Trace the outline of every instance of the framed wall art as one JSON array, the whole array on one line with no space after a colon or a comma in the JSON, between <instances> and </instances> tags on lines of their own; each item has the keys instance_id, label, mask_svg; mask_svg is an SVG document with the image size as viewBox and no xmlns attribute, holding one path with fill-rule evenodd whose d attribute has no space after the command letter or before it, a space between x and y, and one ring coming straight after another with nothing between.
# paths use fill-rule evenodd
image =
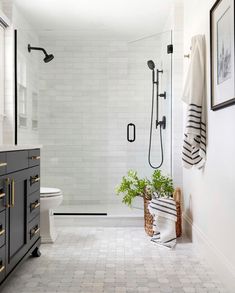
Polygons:
<instances>
[{"instance_id":1,"label":"framed wall art","mask_svg":"<svg viewBox=\"0 0 235 293\"><path fill-rule=\"evenodd\" d=\"M234 61L235 63L234 54L234 0L217 0L213 6L210 11L210 40L211 82L211 110L217 110L235 104L235 88Z\"/></svg>"}]
</instances>

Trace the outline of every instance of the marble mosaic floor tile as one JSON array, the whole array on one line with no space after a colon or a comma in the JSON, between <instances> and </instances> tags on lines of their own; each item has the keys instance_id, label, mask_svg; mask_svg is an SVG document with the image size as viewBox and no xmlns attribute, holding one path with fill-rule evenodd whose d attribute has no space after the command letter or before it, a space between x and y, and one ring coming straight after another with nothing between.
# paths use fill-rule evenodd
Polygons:
<instances>
[{"instance_id":1,"label":"marble mosaic floor tile","mask_svg":"<svg viewBox=\"0 0 235 293\"><path fill-rule=\"evenodd\" d=\"M38 293L42 292L53 293L67 293L71 292L82 293L140 293L144 292L159 293L163 292L176 293L215 293L219 292L225 293L226 291L212 270L194 249L192 244L185 239L181 239L174 250L170 250L155 245L145 234L142 228L134 227L115 228L103 227L60 227L57 241L53 244L45 244L41 246L41 258L29 258L23 264L13 275L3 288L2 293Z\"/></svg>"}]
</instances>

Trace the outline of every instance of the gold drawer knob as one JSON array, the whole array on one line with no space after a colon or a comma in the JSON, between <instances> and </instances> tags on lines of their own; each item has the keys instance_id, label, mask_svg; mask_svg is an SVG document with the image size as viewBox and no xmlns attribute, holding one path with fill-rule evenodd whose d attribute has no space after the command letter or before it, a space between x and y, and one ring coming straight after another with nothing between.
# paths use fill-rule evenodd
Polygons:
<instances>
[{"instance_id":1,"label":"gold drawer knob","mask_svg":"<svg viewBox=\"0 0 235 293\"><path fill-rule=\"evenodd\" d=\"M0 236L1 236L5 233L5 229L1 229L3 230L0 230Z\"/></svg>"},{"instance_id":2,"label":"gold drawer knob","mask_svg":"<svg viewBox=\"0 0 235 293\"><path fill-rule=\"evenodd\" d=\"M5 193L1 192L3 193L0 193L0 199L4 197L5 197Z\"/></svg>"},{"instance_id":3,"label":"gold drawer knob","mask_svg":"<svg viewBox=\"0 0 235 293\"><path fill-rule=\"evenodd\" d=\"M40 160L40 156L32 156L31 159L34 160Z\"/></svg>"},{"instance_id":4,"label":"gold drawer knob","mask_svg":"<svg viewBox=\"0 0 235 293\"><path fill-rule=\"evenodd\" d=\"M4 167L8 165L7 164L6 162L2 162L1 164L0 162L0 167Z\"/></svg>"},{"instance_id":5,"label":"gold drawer knob","mask_svg":"<svg viewBox=\"0 0 235 293\"><path fill-rule=\"evenodd\" d=\"M6 266L1 266L0 269L0 273L2 273L4 271L5 267Z\"/></svg>"}]
</instances>

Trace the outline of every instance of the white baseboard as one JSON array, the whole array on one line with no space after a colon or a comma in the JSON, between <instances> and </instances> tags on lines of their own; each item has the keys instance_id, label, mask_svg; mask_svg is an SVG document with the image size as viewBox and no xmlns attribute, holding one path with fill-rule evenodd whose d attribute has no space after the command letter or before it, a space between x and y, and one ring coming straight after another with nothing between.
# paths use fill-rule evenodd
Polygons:
<instances>
[{"instance_id":1,"label":"white baseboard","mask_svg":"<svg viewBox=\"0 0 235 293\"><path fill-rule=\"evenodd\" d=\"M195 225L189 217L185 214L183 214L183 224L185 233L187 234L195 245L200 251L208 262L214 269L219 276L221 281L225 286L229 293L235 293L235 269L229 261L223 254L208 238L200 229L199 227Z\"/></svg>"}]
</instances>

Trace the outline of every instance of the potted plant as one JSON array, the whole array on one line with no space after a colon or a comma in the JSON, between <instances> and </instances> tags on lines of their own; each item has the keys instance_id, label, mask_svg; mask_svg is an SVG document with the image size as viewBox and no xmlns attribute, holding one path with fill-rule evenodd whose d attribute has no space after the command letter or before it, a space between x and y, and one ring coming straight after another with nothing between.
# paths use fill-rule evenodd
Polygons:
<instances>
[{"instance_id":1,"label":"potted plant","mask_svg":"<svg viewBox=\"0 0 235 293\"><path fill-rule=\"evenodd\" d=\"M130 206L131 206L134 198L138 196L145 198L147 200L151 200L153 196L162 197L173 197L174 188L173 187L173 181L170 177L163 175L160 170L155 170L152 175L151 180L144 178L139 178L136 171L131 170L127 172L127 176L123 176L120 185L116 187L116 191L117 195L123 194L123 198L122 202Z\"/></svg>"},{"instance_id":2,"label":"potted plant","mask_svg":"<svg viewBox=\"0 0 235 293\"><path fill-rule=\"evenodd\" d=\"M151 180L144 178L139 178L136 171L131 170L127 172L127 176L122 177L122 180L119 186L116 187L116 191L117 195L123 194L122 202L130 206L131 206L134 198L138 196L142 197L144 200L144 210L145 230L148 235L151 236L153 235L153 218L148 209L148 205L153 196L156 197L173 197L174 188L173 187L173 181L170 177L162 175L161 170L155 170L152 175Z\"/></svg>"}]
</instances>

